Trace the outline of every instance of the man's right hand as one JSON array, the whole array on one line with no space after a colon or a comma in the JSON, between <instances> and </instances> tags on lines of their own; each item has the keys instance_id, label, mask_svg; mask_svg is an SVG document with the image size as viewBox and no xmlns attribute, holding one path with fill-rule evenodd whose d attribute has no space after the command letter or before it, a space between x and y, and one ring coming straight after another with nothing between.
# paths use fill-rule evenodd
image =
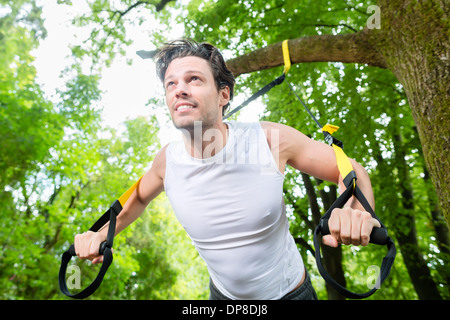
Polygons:
<instances>
[{"instance_id":1,"label":"man's right hand","mask_svg":"<svg viewBox=\"0 0 450 320\"><path fill-rule=\"evenodd\" d=\"M99 255L100 244L107 239L102 233L98 232L87 231L87 232L80 234L76 234L74 242L75 251L77 255L80 259L86 259L91 260L93 264L102 263L103 261L103 255Z\"/></svg>"}]
</instances>

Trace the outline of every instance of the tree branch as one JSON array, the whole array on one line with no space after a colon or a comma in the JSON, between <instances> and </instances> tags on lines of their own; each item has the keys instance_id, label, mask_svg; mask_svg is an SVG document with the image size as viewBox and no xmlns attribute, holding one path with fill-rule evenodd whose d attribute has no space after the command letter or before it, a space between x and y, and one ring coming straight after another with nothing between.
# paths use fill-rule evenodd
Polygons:
<instances>
[{"instance_id":1,"label":"tree branch","mask_svg":"<svg viewBox=\"0 0 450 320\"><path fill-rule=\"evenodd\" d=\"M312 26L321 27L327 27L332 28L341 27L345 27L349 29L355 33L356 33L359 31L349 25L344 23L336 24L330 24L322 23L320 24L315 24Z\"/></svg>"},{"instance_id":2,"label":"tree branch","mask_svg":"<svg viewBox=\"0 0 450 320\"><path fill-rule=\"evenodd\" d=\"M323 35L304 37L289 40L288 44L292 64L304 62L329 62L360 63L387 69L387 65L382 55L378 53L368 40L368 30L364 30L356 33L349 34L329 35L330 34ZM243 74L276 67L284 65L282 50L282 41L268 46L227 61L228 66L236 77Z\"/></svg>"},{"instance_id":3,"label":"tree branch","mask_svg":"<svg viewBox=\"0 0 450 320\"><path fill-rule=\"evenodd\" d=\"M107 20L100 25L104 30L109 29L107 33L97 51L101 51L105 46L107 41L111 34L117 27L121 19L131 11L144 4L149 4L149 1L138 1L122 11L118 10L93 10L92 13L99 13L103 11L109 12L110 14L109 20ZM161 0L160 2L155 4L155 8L158 13L170 2L177 1L175 0ZM98 33L101 29L100 30L94 29L91 33L88 39L87 38L84 42L95 39L94 34ZM108 27L108 24L113 21L114 21L114 27ZM114 20L116 16L117 14L117 19L115 22Z\"/></svg>"},{"instance_id":4,"label":"tree branch","mask_svg":"<svg viewBox=\"0 0 450 320\"><path fill-rule=\"evenodd\" d=\"M296 237L298 238L294 238L295 243L298 244L307 250L314 256L315 256L315 252L314 248L310 245L309 245L307 241L306 241L302 238Z\"/></svg>"},{"instance_id":5,"label":"tree branch","mask_svg":"<svg viewBox=\"0 0 450 320\"><path fill-rule=\"evenodd\" d=\"M292 39L288 41L291 62L292 64L308 62L328 62L359 63L382 68L387 68L386 62L383 56L370 43L368 34L370 30L366 29L355 33L332 35L328 34ZM282 50L282 41L274 44L264 47L227 61L227 66L233 73L235 77L244 74L276 67L284 65ZM159 50L150 51L141 50L136 52L142 59L152 59Z\"/></svg>"},{"instance_id":6,"label":"tree branch","mask_svg":"<svg viewBox=\"0 0 450 320\"><path fill-rule=\"evenodd\" d=\"M165 6L165 5L169 3L170 2L175 1L177 0L161 0L161 2L155 5L156 11L158 12L162 10Z\"/></svg>"}]
</instances>

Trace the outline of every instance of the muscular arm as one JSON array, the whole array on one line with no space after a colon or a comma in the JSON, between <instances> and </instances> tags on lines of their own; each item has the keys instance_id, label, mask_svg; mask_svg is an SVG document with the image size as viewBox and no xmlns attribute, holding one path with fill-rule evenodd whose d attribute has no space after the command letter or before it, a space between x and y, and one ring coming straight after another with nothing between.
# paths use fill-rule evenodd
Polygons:
<instances>
[{"instance_id":1,"label":"muscular arm","mask_svg":"<svg viewBox=\"0 0 450 320\"><path fill-rule=\"evenodd\" d=\"M116 229L116 235L137 219L143 212L150 202L160 194L164 190L163 179L165 171L165 146L157 155L155 158L151 168L145 173L136 189L125 204L121 212L117 218Z\"/></svg>"},{"instance_id":2,"label":"muscular arm","mask_svg":"<svg viewBox=\"0 0 450 320\"><path fill-rule=\"evenodd\" d=\"M117 235L140 216L151 201L155 198L164 190L165 161L165 151L166 147L163 147L156 156L150 169L145 173L137 187L124 206L117 218L115 235ZM89 231L75 236L75 250L79 258L92 260L94 264L102 261L102 256L98 256L98 250L100 243L106 240L108 225L107 223L103 228L96 232Z\"/></svg>"},{"instance_id":3,"label":"muscular arm","mask_svg":"<svg viewBox=\"0 0 450 320\"><path fill-rule=\"evenodd\" d=\"M320 179L332 182L338 184L340 192L344 191L345 187L337 166L336 157L333 148L324 143L312 140L294 128L281 124L266 122L262 122L261 125L266 134L270 146L273 154L278 164L280 171L283 172L287 164L300 171L308 174ZM355 197L352 197L342 209L335 209L330 217L329 224L331 235L325 236L323 240L325 244L332 246L337 246L339 241L345 244L367 245L369 241L369 236L373 226L380 226L378 221L372 218ZM364 194L372 208L374 208L374 198L370 179L365 169L358 163L354 160L350 159L354 170L358 178L358 186Z\"/></svg>"}]
</instances>

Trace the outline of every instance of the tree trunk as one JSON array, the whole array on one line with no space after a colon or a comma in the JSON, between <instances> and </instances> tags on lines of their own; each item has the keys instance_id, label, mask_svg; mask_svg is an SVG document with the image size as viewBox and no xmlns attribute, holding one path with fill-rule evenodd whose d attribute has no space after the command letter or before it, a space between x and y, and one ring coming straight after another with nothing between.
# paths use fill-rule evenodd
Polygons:
<instances>
[{"instance_id":1,"label":"tree trunk","mask_svg":"<svg viewBox=\"0 0 450 320\"><path fill-rule=\"evenodd\" d=\"M351 34L313 36L289 40L290 55L292 63L309 62L328 62L361 63L386 68L392 71L403 86L407 95L409 103L419 134L427 167L436 190L445 219L449 226L450 192L450 180L447 175L450 170L449 146L450 142L449 132L450 124L449 106L450 86L449 78L450 62L448 15L448 7L438 0L379 0L381 24L380 29L367 29ZM252 72L283 65L281 41L226 62L235 75Z\"/></svg>"},{"instance_id":2,"label":"tree trunk","mask_svg":"<svg viewBox=\"0 0 450 320\"><path fill-rule=\"evenodd\" d=\"M444 7L444 1L432 0L420 1L380 0L379 4L381 8L381 28L372 32L372 40L377 49L385 58L388 67L396 76L405 89L414 120L418 130L426 164L438 195L439 199L447 224L449 224L449 204L450 180L448 174L450 167L449 147L450 139L449 135L450 121L449 107L450 85L449 86L450 61L448 17L448 6Z\"/></svg>"},{"instance_id":3,"label":"tree trunk","mask_svg":"<svg viewBox=\"0 0 450 320\"><path fill-rule=\"evenodd\" d=\"M424 169L424 179L427 191L428 200L430 208L431 214L431 220L436 236L436 242L440 252L441 252L440 258L443 260L443 265L448 266L450 262L450 237L448 225L446 223L442 212L439 207L435 192L432 189L431 183L429 180L429 174L425 166ZM443 272L443 278L450 293L450 272Z\"/></svg>"},{"instance_id":4,"label":"tree trunk","mask_svg":"<svg viewBox=\"0 0 450 320\"><path fill-rule=\"evenodd\" d=\"M395 134L393 138L395 151L395 162L398 173L398 188L401 192L401 199L403 210L398 211L396 221L392 226L395 230L396 237L402 252L402 256L414 287L420 299L425 300L438 300L442 299L438 290L437 286L432 277L427 263L424 259L418 242L414 214L414 200L411 182L408 170L408 165L405 160L406 153L400 134Z\"/></svg>"},{"instance_id":5,"label":"tree trunk","mask_svg":"<svg viewBox=\"0 0 450 320\"><path fill-rule=\"evenodd\" d=\"M426 185L428 200L430 208L433 226L435 230L437 243L439 250L446 255L450 257L450 238L449 229L445 221L442 213L438 205L435 193L431 190L430 186L431 182L429 182L429 174L426 167L424 167L424 180ZM447 281L449 285L450 285L450 281Z\"/></svg>"}]
</instances>

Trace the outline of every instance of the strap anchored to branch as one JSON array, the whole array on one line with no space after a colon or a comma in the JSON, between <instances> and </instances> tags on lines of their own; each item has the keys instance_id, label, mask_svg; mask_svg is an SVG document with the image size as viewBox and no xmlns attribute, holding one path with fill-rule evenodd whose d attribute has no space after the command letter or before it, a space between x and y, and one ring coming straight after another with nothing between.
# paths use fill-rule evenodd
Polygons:
<instances>
[{"instance_id":1,"label":"strap anchored to branch","mask_svg":"<svg viewBox=\"0 0 450 320\"><path fill-rule=\"evenodd\" d=\"M252 102L269 91L274 87L282 83L285 79L287 73L291 67L291 63L289 53L288 44L288 40L284 40L282 43L282 47L284 63L284 69L283 74L259 90L249 98L240 105L228 113L223 117L223 120L227 119L231 116L239 111L250 103Z\"/></svg>"},{"instance_id":2,"label":"strap anchored to branch","mask_svg":"<svg viewBox=\"0 0 450 320\"><path fill-rule=\"evenodd\" d=\"M319 271L323 278L341 294L346 297L356 299L366 298L374 293L388 276L395 259L396 254L396 250L394 242L388 235L386 228L377 216L356 183L357 177L350 160L343 150L343 143L331 135L340 128L330 124L322 126L303 101L296 93L288 81L285 81L289 87L291 91L298 99L321 130L324 135L325 141L333 148L336 158L338 169L345 185L346 189L331 206L321 218L314 232L313 238L315 250L316 263ZM388 246L388 252L382 262L378 279L374 288L367 292L362 294L355 293L348 290L334 280L327 272L323 266L320 251L320 246L318 236L329 234L328 221L334 208L342 208L345 204L354 195L363 206L372 216L380 222L381 228L373 228L370 237L370 243ZM283 56L286 64L287 41L283 41Z\"/></svg>"}]
</instances>

